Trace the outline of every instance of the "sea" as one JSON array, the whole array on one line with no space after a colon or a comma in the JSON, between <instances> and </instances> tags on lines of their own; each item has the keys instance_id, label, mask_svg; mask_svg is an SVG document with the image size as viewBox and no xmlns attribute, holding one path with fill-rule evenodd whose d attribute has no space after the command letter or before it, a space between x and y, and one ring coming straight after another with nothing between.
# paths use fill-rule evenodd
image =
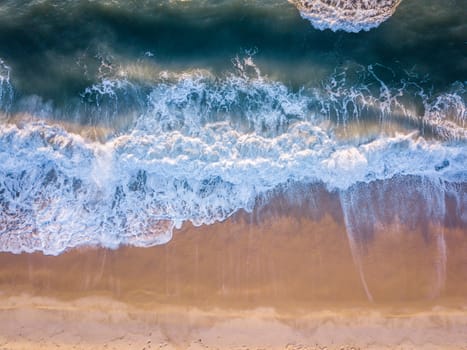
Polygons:
<instances>
[{"instance_id":1,"label":"sea","mask_svg":"<svg viewBox=\"0 0 467 350\"><path fill-rule=\"evenodd\" d=\"M397 222L409 227L421 226L452 227L467 231L467 0L4 0L0 2L0 252L18 253L40 252L47 255L58 255L75 247L94 246L116 249L121 246L147 247L169 243L175 231L187 223L200 226L221 222L240 212L252 213L284 193L311 216L321 205L316 186L338 199L336 210L342 214L352 250L383 224ZM447 254L442 228L436 236L442 266Z\"/></svg>"}]
</instances>

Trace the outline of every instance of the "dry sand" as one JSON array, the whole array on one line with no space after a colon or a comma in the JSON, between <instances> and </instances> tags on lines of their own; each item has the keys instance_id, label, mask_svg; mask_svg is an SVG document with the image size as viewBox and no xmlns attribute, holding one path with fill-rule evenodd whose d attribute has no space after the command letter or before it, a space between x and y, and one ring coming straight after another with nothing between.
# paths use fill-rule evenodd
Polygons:
<instances>
[{"instance_id":1,"label":"dry sand","mask_svg":"<svg viewBox=\"0 0 467 350\"><path fill-rule=\"evenodd\" d=\"M342 218L335 214L331 203L321 203L326 210L318 217L310 218L293 205L277 202L275 207L265 207L251 215L239 214L222 223L197 228L187 224L174 234L173 240L166 245L147 248L123 247L117 250L94 248L74 249L56 257L39 254L0 254L0 350L25 349L313 349L467 349L467 241L461 228L424 227L424 232L402 227L398 222L385 226L355 252L351 251ZM441 231L446 245L447 261L440 257L438 240Z\"/></svg>"},{"instance_id":2,"label":"dry sand","mask_svg":"<svg viewBox=\"0 0 467 350\"><path fill-rule=\"evenodd\" d=\"M209 311L162 305L144 310L135 308L109 298L91 297L66 302L25 295L2 299L2 308L0 312L0 349L153 349L302 349L467 349L467 322L466 311L441 308L434 308L430 311L411 313L394 313L358 308L335 311L314 311L301 316L280 314L272 309L257 309L248 311L213 309Z\"/></svg>"}]
</instances>

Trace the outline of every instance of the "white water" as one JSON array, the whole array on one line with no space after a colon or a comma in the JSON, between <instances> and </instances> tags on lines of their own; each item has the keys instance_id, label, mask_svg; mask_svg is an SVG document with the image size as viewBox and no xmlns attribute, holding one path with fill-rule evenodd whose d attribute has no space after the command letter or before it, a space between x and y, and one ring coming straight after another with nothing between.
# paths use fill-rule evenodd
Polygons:
<instances>
[{"instance_id":1,"label":"white water","mask_svg":"<svg viewBox=\"0 0 467 350\"><path fill-rule=\"evenodd\" d=\"M356 0L352 1L346 0L289 0L298 8L303 18L309 20L314 27L321 30L330 29L334 31L341 30L349 32L358 32L362 30L367 31L376 27L389 18L395 11L401 0Z\"/></svg>"},{"instance_id":2,"label":"white water","mask_svg":"<svg viewBox=\"0 0 467 350\"><path fill-rule=\"evenodd\" d=\"M0 251L21 252L42 251L47 254L58 254L68 248L83 245L99 245L114 248L122 244L148 246L165 243L171 238L172 230L187 220L199 225L223 220L240 209L252 210L258 197L288 182L324 183L330 191L340 191L354 257L358 265L358 216L355 210L353 186L358 183L368 183L401 175L412 175L425 178L426 188L444 192L445 183L467 182L467 147L455 132L447 134L448 141L424 139L417 132L373 135L362 139L342 140L334 135L332 119L344 124L356 121L363 114L374 114L377 120L385 121L394 114L411 119L410 109L398 101L403 87L391 91L381 80L375 96L367 86L346 88L341 74L334 76L321 88L308 91L292 92L285 85L263 78L250 58L236 60L238 71L221 79L212 77L208 72L162 73L157 82L143 88L136 88L130 80L105 77L101 84L90 87L83 94L84 99L92 98L97 112L106 104L118 107L126 91L148 91L144 96L144 112L137 117L129 128L121 131L102 143L90 140L39 119L34 122L0 125ZM465 108L456 91L441 96L450 96L464 108L453 116L438 114L442 119L439 124L449 119L454 131L464 133ZM415 194L428 205L426 213L440 220L444 209L439 196L426 197L422 188L414 187ZM425 98L427 119L434 110L458 108L451 105L436 108L438 99L452 99L439 96ZM465 193L452 191L460 204L460 217L465 217ZM399 202L396 197L391 203L384 198L377 202L397 209ZM253 77L245 73L253 69Z\"/></svg>"}]
</instances>

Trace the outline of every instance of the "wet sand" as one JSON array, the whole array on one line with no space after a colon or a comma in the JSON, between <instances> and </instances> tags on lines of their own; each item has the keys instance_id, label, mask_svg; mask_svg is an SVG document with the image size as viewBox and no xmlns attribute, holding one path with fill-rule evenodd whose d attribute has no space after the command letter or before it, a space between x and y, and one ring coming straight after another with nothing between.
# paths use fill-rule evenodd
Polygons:
<instances>
[{"instance_id":1,"label":"wet sand","mask_svg":"<svg viewBox=\"0 0 467 350\"><path fill-rule=\"evenodd\" d=\"M175 233L169 244L148 248L121 247L117 250L85 247L71 250L59 256L45 256L39 253L15 255L0 253L0 349L159 349L352 349L431 349L467 349L467 242L462 226L438 227L430 223L408 228L397 222L382 225L365 241L359 240L353 250L335 197L329 193L320 200L320 212L310 216L305 206L278 196L250 214L240 213L221 223L199 227L187 224ZM447 257L440 256L440 238L442 238Z\"/></svg>"}]
</instances>

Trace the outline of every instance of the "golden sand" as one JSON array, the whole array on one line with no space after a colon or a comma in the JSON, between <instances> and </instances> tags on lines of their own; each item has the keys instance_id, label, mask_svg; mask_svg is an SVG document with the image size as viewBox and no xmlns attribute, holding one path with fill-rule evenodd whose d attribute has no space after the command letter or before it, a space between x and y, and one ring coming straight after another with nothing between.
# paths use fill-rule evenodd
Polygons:
<instances>
[{"instance_id":1,"label":"golden sand","mask_svg":"<svg viewBox=\"0 0 467 350\"><path fill-rule=\"evenodd\" d=\"M408 231L399 225L386 226L370 240L353 252L342 221L327 215L315 220L282 207L281 214L272 211L261 218L254 215L239 214L222 223L197 228L188 224L174 234L173 240L166 245L149 248L122 247L117 250L94 248L74 249L56 257L38 253L17 255L0 253L0 349L205 349L467 349L467 244L463 230L432 227L429 232ZM438 232L442 232L448 254L443 266L439 250Z\"/></svg>"}]
</instances>

